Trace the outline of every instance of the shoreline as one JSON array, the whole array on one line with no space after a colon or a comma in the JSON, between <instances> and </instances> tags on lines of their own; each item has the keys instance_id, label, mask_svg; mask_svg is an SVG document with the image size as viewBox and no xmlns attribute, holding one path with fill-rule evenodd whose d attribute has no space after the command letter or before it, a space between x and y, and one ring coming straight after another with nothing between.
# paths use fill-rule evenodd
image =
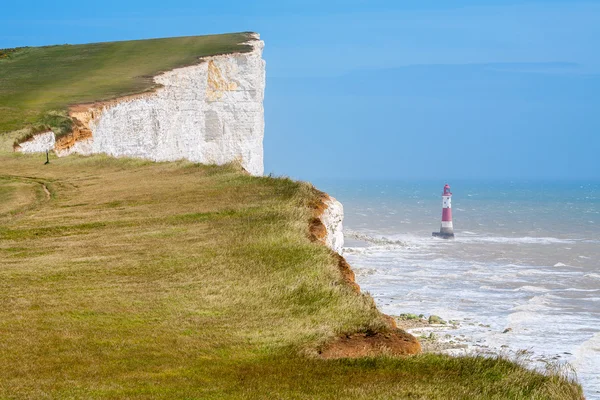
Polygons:
<instances>
[{"instance_id":1,"label":"shoreline","mask_svg":"<svg viewBox=\"0 0 600 400\"><path fill-rule=\"evenodd\" d=\"M465 322L451 320L440 323L430 322L425 318L406 317L406 315L413 316L413 313L399 316L392 316L396 322L397 326L416 337L421 344L423 353L441 354L458 357L465 356L503 357L520 364L529 369L540 371L551 369L563 370L568 374L578 374L570 361L565 359L573 353L553 354L540 354L528 349L515 349L508 345L502 345L498 348L490 344L479 341L465 333L460 333L466 330ZM475 322L467 322L467 325L492 330L490 326ZM510 327L499 333L507 334L513 331ZM433 315L429 317L440 318Z\"/></svg>"},{"instance_id":2,"label":"shoreline","mask_svg":"<svg viewBox=\"0 0 600 400\"><path fill-rule=\"evenodd\" d=\"M588 263L595 251L584 233L568 239L543 231L538 238L526 232L516 232L510 237L501 232L494 233L469 231L452 246L430 240L421 231L395 234L383 228L378 231L366 219L381 216L361 203L360 214L352 215L356 221L347 232L349 240L343 253L356 268L358 282L374 296L380 309L398 318L400 314L408 312L419 314L425 311L455 320L456 324L436 325L399 320L397 324L419 339L424 353L435 353L453 356L499 357L518 363L528 369L543 372L549 369L570 376L576 376L589 399L600 399L600 383L597 372L600 337L597 321L582 313L552 315L552 310L564 310L563 305L592 298L598 290L594 285L596 276ZM495 258L469 257L476 248L481 255L488 248L496 252ZM466 299L459 293L468 293ZM399 217L392 222L401 223Z\"/></svg>"}]
</instances>

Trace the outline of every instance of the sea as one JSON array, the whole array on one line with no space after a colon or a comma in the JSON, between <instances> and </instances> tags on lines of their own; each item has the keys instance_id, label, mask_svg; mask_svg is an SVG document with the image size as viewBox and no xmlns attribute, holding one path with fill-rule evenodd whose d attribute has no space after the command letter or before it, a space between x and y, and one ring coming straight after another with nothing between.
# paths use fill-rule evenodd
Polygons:
<instances>
[{"instance_id":1,"label":"sea","mask_svg":"<svg viewBox=\"0 0 600 400\"><path fill-rule=\"evenodd\" d=\"M374 298L380 310L389 315L411 314L436 315L449 322L435 335L441 340L464 345L446 350L451 354L500 354L517 359L532 368L557 368L576 374L588 399L600 399L600 182L500 181L485 182L467 181L424 181L416 182L337 180L321 180L316 185L344 203L344 224L345 246L343 254L355 271L359 285ZM445 183L451 184L455 240L446 240L432 237L432 231L439 231L441 218L441 193Z\"/></svg>"}]
</instances>

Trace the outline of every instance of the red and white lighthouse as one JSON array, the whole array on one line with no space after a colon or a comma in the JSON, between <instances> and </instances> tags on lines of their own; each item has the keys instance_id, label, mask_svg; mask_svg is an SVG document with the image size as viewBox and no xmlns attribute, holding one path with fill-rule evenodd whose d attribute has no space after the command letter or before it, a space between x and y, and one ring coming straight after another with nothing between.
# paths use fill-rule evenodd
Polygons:
<instances>
[{"instance_id":1,"label":"red and white lighthouse","mask_svg":"<svg viewBox=\"0 0 600 400\"><path fill-rule=\"evenodd\" d=\"M443 191L442 198L442 220L441 225L440 232L433 232L433 236L440 237L445 239L454 238L454 233L453 228L452 217L451 200L452 194L450 191L450 186L446 184Z\"/></svg>"}]
</instances>

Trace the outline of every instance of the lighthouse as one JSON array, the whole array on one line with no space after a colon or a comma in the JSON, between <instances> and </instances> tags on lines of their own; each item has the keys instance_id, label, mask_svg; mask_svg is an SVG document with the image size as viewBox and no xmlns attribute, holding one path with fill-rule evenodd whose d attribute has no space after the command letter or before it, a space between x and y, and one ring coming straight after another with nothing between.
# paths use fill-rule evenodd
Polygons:
<instances>
[{"instance_id":1,"label":"lighthouse","mask_svg":"<svg viewBox=\"0 0 600 400\"><path fill-rule=\"evenodd\" d=\"M434 232L431 234L435 237L440 237L446 239L454 238L454 233L453 228L452 217L451 200L452 194L450 191L450 187L447 183L444 187L442 197L442 220L441 225L440 232Z\"/></svg>"}]
</instances>

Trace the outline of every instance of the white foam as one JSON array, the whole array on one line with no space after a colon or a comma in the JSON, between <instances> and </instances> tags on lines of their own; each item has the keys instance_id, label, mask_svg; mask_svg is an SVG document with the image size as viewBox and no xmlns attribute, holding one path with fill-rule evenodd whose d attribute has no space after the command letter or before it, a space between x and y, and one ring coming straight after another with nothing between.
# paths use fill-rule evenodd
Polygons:
<instances>
[{"instance_id":1,"label":"white foam","mask_svg":"<svg viewBox=\"0 0 600 400\"><path fill-rule=\"evenodd\" d=\"M540 269L535 268L531 268L523 269L517 272L517 276L523 277L540 276L551 276L555 279L559 277L563 277L574 276L580 275L580 273L575 271L556 271L550 272L542 267L538 268Z\"/></svg>"},{"instance_id":2,"label":"white foam","mask_svg":"<svg viewBox=\"0 0 600 400\"><path fill-rule=\"evenodd\" d=\"M455 240L466 243L489 243L512 244L538 244L542 245L575 243L577 241L573 239L563 239L551 237L532 237L528 236L522 237L501 237L487 236L465 237L458 236Z\"/></svg>"},{"instance_id":3,"label":"white foam","mask_svg":"<svg viewBox=\"0 0 600 400\"><path fill-rule=\"evenodd\" d=\"M525 285L525 286L520 287L513 290L516 291L520 291L536 293L545 293L550 291L550 289L544 288L542 287Z\"/></svg>"},{"instance_id":4,"label":"white foam","mask_svg":"<svg viewBox=\"0 0 600 400\"><path fill-rule=\"evenodd\" d=\"M509 319L515 314L529 313L529 319L534 319L540 316L539 312L546 311L551 311L553 308L549 306L547 300L542 296L535 296L526 303L516 306L512 309L518 312L509 315Z\"/></svg>"},{"instance_id":5,"label":"white foam","mask_svg":"<svg viewBox=\"0 0 600 400\"><path fill-rule=\"evenodd\" d=\"M364 241L369 243L374 244L380 245L385 244L403 247L407 247L407 243L401 240L395 239L380 235L373 236L368 234L358 232L346 229L344 232L345 236L358 240Z\"/></svg>"},{"instance_id":6,"label":"white foam","mask_svg":"<svg viewBox=\"0 0 600 400\"><path fill-rule=\"evenodd\" d=\"M600 240L586 239L581 242L586 243L591 243L593 244L600 243Z\"/></svg>"},{"instance_id":7,"label":"white foam","mask_svg":"<svg viewBox=\"0 0 600 400\"><path fill-rule=\"evenodd\" d=\"M600 332L597 332L588 340L582 343L574 352L574 360L572 363L577 370L586 372L580 374L587 384L585 386L587 398L592 398L592 396L599 398L600 390Z\"/></svg>"}]
</instances>

